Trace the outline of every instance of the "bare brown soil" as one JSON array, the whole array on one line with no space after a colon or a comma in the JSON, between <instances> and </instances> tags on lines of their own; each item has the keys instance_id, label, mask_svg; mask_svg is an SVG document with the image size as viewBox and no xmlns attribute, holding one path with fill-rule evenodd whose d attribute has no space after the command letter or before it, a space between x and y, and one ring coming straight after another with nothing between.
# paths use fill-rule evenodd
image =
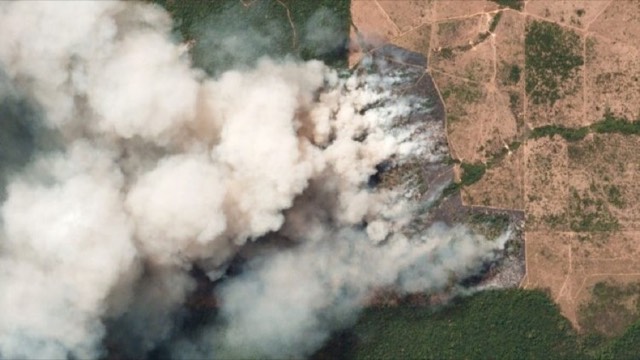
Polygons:
<instances>
[{"instance_id":1,"label":"bare brown soil","mask_svg":"<svg viewBox=\"0 0 640 360\"><path fill-rule=\"evenodd\" d=\"M568 276L572 270L571 263L566 260L570 257L572 234L559 232L555 233L547 232L531 231L526 233L525 244L526 249L527 277L526 282L522 285L526 288L541 288L548 289L552 298L557 301L565 290L565 283Z\"/></svg>"},{"instance_id":2,"label":"bare brown soil","mask_svg":"<svg viewBox=\"0 0 640 360\"><path fill-rule=\"evenodd\" d=\"M487 83L492 79L494 72L494 46L490 37L474 45L473 44L479 41L479 35L486 32L488 28L485 15L479 15L461 20L453 20L436 24L433 51L430 65L432 69L455 76L478 82Z\"/></svg>"},{"instance_id":3,"label":"bare brown soil","mask_svg":"<svg viewBox=\"0 0 640 360\"><path fill-rule=\"evenodd\" d=\"M576 300L578 304L577 321L582 330L610 337L618 336L624 333L626 329L640 318L638 311L638 305L640 298L640 274L618 274L614 275L600 274L585 277ZM603 284L609 288L609 294L598 294L598 291L603 292L597 288Z\"/></svg>"},{"instance_id":4,"label":"bare brown soil","mask_svg":"<svg viewBox=\"0 0 640 360\"><path fill-rule=\"evenodd\" d=\"M467 1L463 4L457 0L441 0L435 2L435 18L438 20L442 20L459 17L467 17L475 14L484 13L490 11L497 10L498 6L495 2L484 0L479 0Z\"/></svg>"},{"instance_id":5,"label":"bare brown soil","mask_svg":"<svg viewBox=\"0 0 640 360\"><path fill-rule=\"evenodd\" d=\"M423 24L432 22L434 19L434 14L433 1L431 0L406 1L388 0L378 0L377 2L390 19L394 22L401 33L405 33Z\"/></svg>"},{"instance_id":6,"label":"bare brown soil","mask_svg":"<svg viewBox=\"0 0 640 360\"><path fill-rule=\"evenodd\" d=\"M587 241L578 234L570 232L527 232L526 237L527 279L522 285L526 288L538 288L547 289L552 297L560 306L562 312L576 327L580 328L580 323L585 321L584 307L593 301L593 288L595 284L602 282L612 286L630 283L638 283L640 279L640 263L637 259L640 251L640 234L633 232L626 232L615 234L599 234L594 241ZM616 312L602 313L599 317L601 322L616 321ZM619 335L624 328L616 328L615 324L611 324L612 330L619 330L608 335ZM629 294L637 299L639 294Z\"/></svg>"},{"instance_id":7,"label":"bare brown soil","mask_svg":"<svg viewBox=\"0 0 640 360\"><path fill-rule=\"evenodd\" d=\"M429 54L432 26L429 24L422 24L403 33L392 41L393 44L411 51L417 52L427 57Z\"/></svg>"},{"instance_id":8,"label":"bare brown soil","mask_svg":"<svg viewBox=\"0 0 640 360\"><path fill-rule=\"evenodd\" d=\"M523 10L499 9L497 3L485 0L469 1L450 0L414 1L353 0L352 14L357 31L352 36L368 42L363 52L387 42L427 55L427 72L434 79L446 108L448 144L453 158L470 163L480 162L491 165L482 179L461 191L464 205L526 210L526 258L527 274L522 287L548 289L551 295L574 325L579 329L585 304L593 302L593 288L597 282L624 284L640 281L640 235L640 138L632 136L591 134L581 141L569 142L559 136L535 139L527 138L532 128L550 124L571 127L588 125L602 119L607 111L632 121L640 116L640 2L609 0L527 0ZM580 40L584 64L560 84L562 95L554 104L534 104L526 95L525 28L533 20L554 22L565 32L576 34ZM515 142L523 143L518 149L495 162L496 155ZM614 329L619 326L614 315L602 314L602 320ZM459 208L454 206L451 215L453 220ZM499 12L500 20L493 22Z\"/></svg>"},{"instance_id":9,"label":"bare brown soil","mask_svg":"<svg viewBox=\"0 0 640 360\"><path fill-rule=\"evenodd\" d=\"M536 140L529 140L524 146L525 156L525 177L524 181L525 211L527 219L527 231L553 230L568 230L564 223L552 227L547 217L560 216L565 212L568 196L568 168L567 143L561 138L556 135L553 139L543 138Z\"/></svg>"},{"instance_id":10,"label":"bare brown soil","mask_svg":"<svg viewBox=\"0 0 640 360\"><path fill-rule=\"evenodd\" d=\"M614 134L591 136L580 142L573 143L568 146L569 175L568 183L569 191L578 193L582 201L593 201L602 203L599 213L602 218L607 214L618 223L620 230L633 231L640 230L640 189L638 185L640 166L640 139L636 136L627 136ZM589 210L584 208L586 214ZM567 206L571 206L571 202Z\"/></svg>"},{"instance_id":11,"label":"bare brown soil","mask_svg":"<svg viewBox=\"0 0 640 360\"><path fill-rule=\"evenodd\" d=\"M590 23L588 30L606 38L627 44L636 48L640 48L640 22L638 18L640 15L640 2L636 1L624 1L612 0L609 4L602 12L599 16Z\"/></svg>"},{"instance_id":12,"label":"bare brown soil","mask_svg":"<svg viewBox=\"0 0 640 360\"><path fill-rule=\"evenodd\" d=\"M462 193L465 203L470 204L480 204L491 207L507 209L524 209L524 148L521 147L514 151L509 151L500 162L488 169L482 179L478 182L468 187L463 189Z\"/></svg>"},{"instance_id":13,"label":"bare brown soil","mask_svg":"<svg viewBox=\"0 0 640 360\"><path fill-rule=\"evenodd\" d=\"M474 119L487 119L492 118L494 114L486 105L492 100L489 93L484 85L462 78L455 77L439 72L433 71L432 75L439 89L447 111L447 131L451 152L453 157L469 162L485 161L482 150L484 142L479 134L483 133L486 123Z\"/></svg>"},{"instance_id":14,"label":"bare brown soil","mask_svg":"<svg viewBox=\"0 0 640 360\"><path fill-rule=\"evenodd\" d=\"M590 124L602 119L607 109L618 115L630 119L640 118L640 67L640 50L630 44L606 38L596 35L591 35L587 38L586 55L586 119Z\"/></svg>"},{"instance_id":15,"label":"bare brown soil","mask_svg":"<svg viewBox=\"0 0 640 360\"><path fill-rule=\"evenodd\" d=\"M525 12L540 18L561 24L578 28L586 28L607 6L611 0L586 0L568 1L546 0L530 0L526 2Z\"/></svg>"},{"instance_id":16,"label":"bare brown soil","mask_svg":"<svg viewBox=\"0 0 640 360\"><path fill-rule=\"evenodd\" d=\"M376 1L354 0L351 4L352 23L355 27L357 33L361 38L351 39L361 44L365 42L371 46L381 45L385 43L399 35L400 31L383 10Z\"/></svg>"},{"instance_id":17,"label":"bare brown soil","mask_svg":"<svg viewBox=\"0 0 640 360\"><path fill-rule=\"evenodd\" d=\"M517 125L519 137L524 129L524 60L525 53L524 49L525 29L524 15L516 11L510 10L503 11L499 22L494 32L496 45L495 74L495 84L499 93L506 99L506 104L504 101L497 104L496 111L500 113L500 118L513 117ZM514 79L512 72L516 69L520 71L518 79Z\"/></svg>"}]
</instances>

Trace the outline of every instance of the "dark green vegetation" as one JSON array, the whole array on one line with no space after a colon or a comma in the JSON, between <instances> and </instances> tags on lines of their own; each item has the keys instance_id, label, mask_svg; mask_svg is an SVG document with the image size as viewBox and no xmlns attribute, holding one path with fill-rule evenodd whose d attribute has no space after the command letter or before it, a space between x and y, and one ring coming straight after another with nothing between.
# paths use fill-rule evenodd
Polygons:
<instances>
[{"instance_id":1,"label":"dark green vegetation","mask_svg":"<svg viewBox=\"0 0 640 360\"><path fill-rule=\"evenodd\" d=\"M462 187L471 185L479 181L483 177L486 172L486 170L501 162L507 155L511 151L515 151L522 145L517 140L509 144L508 149L504 147L492 154L488 154L489 158L486 164L480 163L459 163L463 172L459 183L452 182L444 189L443 194L445 197L458 192ZM452 162L458 162L457 160Z\"/></svg>"},{"instance_id":2,"label":"dark green vegetation","mask_svg":"<svg viewBox=\"0 0 640 360\"><path fill-rule=\"evenodd\" d=\"M576 163L587 164L591 161L595 161L595 155L605 150L605 140L601 137L594 137L593 141L573 142L568 144L567 148L568 158L570 162ZM592 169L597 172L602 172L602 170L598 168Z\"/></svg>"},{"instance_id":3,"label":"dark green vegetation","mask_svg":"<svg viewBox=\"0 0 640 360\"><path fill-rule=\"evenodd\" d=\"M388 359L406 358L417 359L608 359L637 359L640 352L640 322L635 322L617 337L607 337L598 332L577 334L555 305L544 292L517 289L484 291L465 298L458 299L440 309L405 305L383 308L366 309L355 326L335 336L325 347L315 354L315 359ZM588 305L585 311L614 309L617 305L608 305L602 301L611 300L617 304L619 300L638 293L638 285L619 287L601 284L594 288L598 298L593 305ZM636 320L635 315L622 321L625 327ZM599 318L606 322L608 318Z\"/></svg>"},{"instance_id":4,"label":"dark green vegetation","mask_svg":"<svg viewBox=\"0 0 640 360\"><path fill-rule=\"evenodd\" d=\"M611 182L611 177L616 171L621 173L625 171L626 158L614 158L616 154L615 146L605 145L604 136L595 136L587 141L581 141L588 133L603 134L640 135L640 122L627 120L613 115L610 111L606 111L604 119L589 126L577 128L566 128L554 125L534 129L528 137L535 138L558 135L570 142L567 147L567 153L569 161L580 169L585 170L594 177L588 189L579 190L573 187L569 188L569 206L565 212L547 215L542 218L551 229L567 229L585 234L595 232L604 233L618 231L621 226L619 220L616 216L616 209L623 209L627 207L627 196L625 187ZM606 166L602 166L602 156L609 157Z\"/></svg>"},{"instance_id":5,"label":"dark green vegetation","mask_svg":"<svg viewBox=\"0 0 640 360\"><path fill-rule=\"evenodd\" d=\"M454 52L452 48L444 48L440 50L439 55L443 58L447 60L451 60L455 58L455 56Z\"/></svg>"},{"instance_id":6,"label":"dark green vegetation","mask_svg":"<svg viewBox=\"0 0 640 360\"><path fill-rule=\"evenodd\" d=\"M630 326L621 337L615 339L608 344L601 350L598 358L600 359L615 360L613 359L622 360L637 360L640 353L640 322L636 322Z\"/></svg>"},{"instance_id":7,"label":"dark green vegetation","mask_svg":"<svg viewBox=\"0 0 640 360\"><path fill-rule=\"evenodd\" d=\"M276 0L244 1L236 0L201 1L197 0L152 0L156 3L166 8L174 18L176 35L183 39L196 41L192 50L194 62L212 75L233 67L252 64L263 55L278 58L292 56L304 59L316 58L324 61L333 66L342 66L346 65L350 17L350 1L336 0L318 0L314 1Z\"/></svg>"},{"instance_id":8,"label":"dark green vegetation","mask_svg":"<svg viewBox=\"0 0 640 360\"><path fill-rule=\"evenodd\" d=\"M510 151L515 151L522 145L517 140L509 144L508 148L504 147L500 148L500 150L492 154L488 153L487 155L489 158L486 164L480 163L466 163L453 160L452 163L460 163L462 171L461 181L458 183L452 182L444 189L443 194L445 197L458 192L462 187L471 185L479 181L483 177L486 172L486 170L491 168L502 161Z\"/></svg>"},{"instance_id":9,"label":"dark green vegetation","mask_svg":"<svg viewBox=\"0 0 640 360\"><path fill-rule=\"evenodd\" d=\"M452 182L444 188L442 195L443 198L458 193L459 189L460 191L461 185L458 183Z\"/></svg>"},{"instance_id":10,"label":"dark green vegetation","mask_svg":"<svg viewBox=\"0 0 640 360\"><path fill-rule=\"evenodd\" d=\"M532 129L523 140L559 136L571 143L568 148L568 157L574 161L584 161L585 152L594 152L596 147L601 143L597 138L591 143L587 144L585 149L581 142L589 133L635 135L640 135L640 120L629 121L624 118L616 116L607 110L603 119L589 126L570 128L559 125L548 125ZM570 212L565 214L547 215L544 219L547 224L554 228L561 224L569 223L572 231L616 231L619 227L618 221L607 209L605 202L600 199L594 199L573 193ZM521 144L518 140L509 144L509 149L503 148L493 154L487 154L488 160L486 164L461 164L463 171L462 181L458 184L454 183L450 184L444 191L445 196L457 192L461 187L470 185L480 180L486 171L502 161L509 151L516 151ZM448 88L442 93L445 99L452 95L460 98L464 101L477 101L476 93L473 87L466 88L460 85ZM609 186L604 189L607 202L618 208L623 208L626 204L620 189L615 186ZM511 68L510 73L519 74L519 69L515 66ZM447 121L454 121L456 114L450 115Z\"/></svg>"},{"instance_id":11,"label":"dark green vegetation","mask_svg":"<svg viewBox=\"0 0 640 360\"><path fill-rule=\"evenodd\" d=\"M473 230L491 240L495 239L502 234L508 229L510 222L509 216L505 214L473 213L468 220L469 225Z\"/></svg>"},{"instance_id":12,"label":"dark green vegetation","mask_svg":"<svg viewBox=\"0 0 640 360\"><path fill-rule=\"evenodd\" d=\"M350 342L351 350L344 358L369 359L419 358L424 359L547 359L552 354L554 359L570 359L576 355L577 347L576 338L567 320L561 316L552 301L542 292L518 290L486 291L456 301L439 310L423 307L404 306L400 307L367 309L351 331Z\"/></svg>"},{"instance_id":13,"label":"dark green vegetation","mask_svg":"<svg viewBox=\"0 0 640 360\"><path fill-rule=\"evenodd\" d=\"M497 27L502 16L502 12L497 12L493 18L489 26L489 30L481 33L472 41L466 44L452 47L445 47L436 52L434 56L447 60L452 60L456 57L457 53L465 52L470 50L474 47L486 40ZM438 33L442 36L448 36L457 33L459 24L456 20L451 22L445 22L440 24L438 28Z\"/></svg>"},{"instance_id":14,"label":"dark green vegetation","mask_svg":"<svg viewBox=\"0 0 640 360\"><path fill-rule=\"evenodd\" d=\"M489 31L490 33L494 32L497 27L502 16L502 12L498 12L493 18L490 24Z\"/></svg>"},{"instance_id":15,"label":"dark green vegetation","mask_svg":"<svg viewBox=\"0 0 640 360\"><path fill-rule=\"evenodd\" d=\"M463 173L461 177L461 181L458 183L452 182L445 188L443 192L443 196L447 196L457 192L460 188L464 186L468 186L480 180L485 173L487 166L481 163L474 164L466 163L460 163Z\"/></svg>"},{"instance_id":16,"label":"dark green vegetation","mask_svg":"<svg viewBox=\"0 0 640 360\"><path fill-rule=\"evenodd\" d=\"M606 191L607 197L607 201L613 205L618 208L624 208L626 204L626 202L623 196L619 187L614 185L608 185Z\"/></svg>"},{"instance_id":17,"label":"dark green vegetation","mask_svg":"<svg viewBox=\"0 0 640 360\"><path fill-rule=\"evenodd\" d=\"M584 65L584 60L582 56L582 41L579 35L572 31L566 30L554 23L542 21L532 21L527 24L525 42L525 63L527 71L525 82L525 89L531 101L536 104L554 105L556 101L576 91L576 87L571 80L576 74L580 66Z\"/></svg>"},{"instance_id":18,"label":"dark green vegetation","mask_svg":"<svg viewBox=\"0 0 640 360\"><path fill-rule=\"evenodd\" d=\"M591 291L592 295L591 302L582 306L579 310L579 318L580 326L590 333L609 337L623 334L626 328L639 319L638 315L640 308L638 301L638 295L640 295L640 284L619 285L600 282L595 285Z\"/></svg>"},{"instance_id":19,"label":"dark green vegetation","mask_svg":"<svg viewBox=\"0 0 640 360\"><path fill-rule=\"evenodd\" d=\"M530 137L534 139L540 138L545 136L552 137L555 135L558 135L562 137L566 140L571 142L581 140L588 134L589 130L587 127L577 128L568 128L558 125L549 125L547 126L539 127L532 130Z\"/></svg>"},{"instance_id":20,"label":"dark green vegetation","mask_svg":"<svg viewBox=\"0 0 640 360\"><path fill-rule=\"evenodd\" d=\"M623 200L619 198L619 188L610 185L608 197L609 203L605 202L603 199L591 197L587 193L581 192L574 188L570 189L569 205L567 211L560 214L545 215L542 219L553 229L557 228L562 225L568 225L569 229L576 232L586 233L601 232L610 232L619 230L620 226L618 219L612 214L609 208L609 204L618 207L624 206Z\"/></svg>"},{"instance_id":21,"label":"dark green vegetation","mask_svg":"<svg viewBox=\"0 0 640 360\"><path fill-rule=\"evenodd\" d=\"M455 302L436 312L428 308L399 307L395 308L368 309L355 327L342 334L346 340L337 355L358 358L411 358L458 359L469 358L516 359L533 358L576 359L581 358L636 359L640 353L640 323L633 324L622 336L595 350L589 346L600 345L598 341L577 337L553 304L543 293L517 290L483 292ZM316 57L335 65L345 65L349 22L349 1L331 0L300 1L290 0L265 0L250 2L245 7L240 0L216 1L153 0L169 10L176 20L176 33L181 39L196 40L193 52L195 63L211 73L217 73L237 64L250 64L263 54L278 58L289 55L305 59ZM535 103L555 103L562 95L562 84L584 63L577 51L580 40L578 36L552 24L534 21L527 29L526 64L527 68L526 91ZM611 328L618 331L634 319L624 301L630 289L598 285L594 289L595 301L582 309L582 326L595 332L608 334ZM588 230L611 227L611 223L590 216L592 209L602 205L595 200L578 195L574 197L576 214L585 213L574 225ZM640 123L608 117L591 127L592 131L601 133L640 134ZM533 137L559 135L570 141L582 139L589 130L558 128L535 130ZM460 186L474 184L484 175L487 165L462 163L464 174ZM473 221L495 231L503 228L505 219L500 217L488 218L478 215ZM476 102L482 94L466 87L456 90L461 101ZM620 190L612 186L607 189L608 201L614 205L621 200ZM519 0L493 0L501 6L521 10L523 2ZM516 84L522 75L518 66L510 68L509 80ZM490 31L495 31L502 13L498 13L490 25ZM456 56L452 49L442 49L442 57ZM509 99L513 106L518 100L513 94ZM603 312L610 315L609 320L601 318ZM287 7L294 27L290 25ZM481 34L480 42L489 35Z\"/></svg>"},{"instance_id":22,"label":"dark green vegetation","mask_svg":"<svg viewBox=\"0 0 640 360\"><path fill-rule=\"evenodd\" d=\"M463 171L461 178L461 184L465 186L470 185L480 180L486 171L486 166L480 163L474 164L465 163L461 163L461 167Z\"/></svg>"},{"instance_id":23,"label":"dark green vegetation","mask_svg":"<svg viewBox=\"0 0 640 360\"><path fill-rule=\"evenodd\" d=\"M503 61L500 65L499 79L502 84L507 86L516 85L520 82L523 76L523 71L522 67L518 64L514 63L508 63Z\"/></svg>"},{"instance_id":24,"label":"dark green vegetation","mask_svg":"<svg viewBox=\"0 0 640 360\"><path fill-rule=\"evenodd\" d=\"M581 232L605 232L614 231L619 229L618 219L613 216L608 209L607 204L601 199L594 199L584 194L580 194L577 190L572 188L569 203L568 215L569 219L569 226L572 231Z\"/></svg>"},{"instance_id":25,"label":"dark green vegetation","mask_svg":"<svg viewBox=\"0 0 640 360\"><path fill-rule=\"evenodd\" d=\"M625 135L640 135L640 120L633 121L629 121L623 118L614 116L611 112L607 111L605 114L604 119L589 126L574 128L569 128L559 125L550 125L534 128L528 136L535 139L547 136L552 137L557 134L570 142L582 140L589 132L593 132L603 134L613 134L613 133Z\"/></svg>"},{"instance_id":26,"label":"dark green vegetation","mask_svg":"<svg viewBox=\"0 0 640 360\"><path fill-rule=\"evenodd\" d=\"M509 72L509 76L508 77L509 83L514 84L518 83L520 79L521 75L521 68L516 64L512 65L511 65Z\"/></svg>"},{"instance_id":27,"label":"dark green vegetation","mask_svg":"<svg viewBox=\"0 0 640 360\"><path fill-rule=\"evenodd\" d=\"M626 135L640 135L640 120L633 121L629 121L625 119L614 115L609 111L607 111L603 120L592 125L591 127L594 132L601 133L616 133Z\"/></svg>"},{"instance_id":28,"label":"dark green vegetation","mask_svg":"<svg viewBox=\"0 0 640 360\"><path fill-rule=\"evenodd\" d=\"M505 7L510 8L516 10L522 10L524 4L523 0L490 0L496 3L501 7Z\"/></svg>"},{"instance_id":29,"label":"dark green vegetation","mask_svg":"<svg viewBox=\"0 0 640 360\"><path fill-rule=\"evenodd\" d=\"M585 63L582 54L582 40L579 35L556 24L544 21L532 21L527 24L525 42L525 90L532 104L552 106L566 95L573 93L577 90L575 78L579 69ZM516 140L514 145L531 138L535 139L541 137L559 135L571 143L584 139L589 132L604 133L640 134L640 121L630 122L607 113L602 121L588 127L570 128L559 125L549 125L533 129L528 135ZM470 82L443 89L442 96L445 101L450 98L463 104L478 102L482 97L482 90ZM523 71L517 64L507 64L503 77L503 82L507 85L517 84L521 79ZM478 172L472 172L471 181L452 184L445 190L445 194L455 193L461 186L469 185L479 180L484 171L477 177ZM454 122L467 114L463 110L457 110L460 106L449 106L447 121ZM489 168L498 163L509 150L504 149L495 154L486 154L490 159L484 167ZM510 93L509 102L515 115L520 102L518 93ZM518 9L522 2L496 0L500 5ZM445 49L439 55L446 58L455 56L455 49ZM495 29L502 13L497 13L490 26ZM449 31L444 25L442 31ZM589 219L584 225L589 227Z\"/></svg>"}]
</instances>

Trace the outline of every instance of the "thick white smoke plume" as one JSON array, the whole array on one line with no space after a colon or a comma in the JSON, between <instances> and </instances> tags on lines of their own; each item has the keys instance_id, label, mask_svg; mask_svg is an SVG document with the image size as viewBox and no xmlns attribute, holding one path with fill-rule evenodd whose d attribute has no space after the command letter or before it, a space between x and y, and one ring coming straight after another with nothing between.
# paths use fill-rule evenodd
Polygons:
<instances>
[{"instance_id":1,"label":"thick white smoke plume","mask_svg":"<svg viewBox=\"0 0 640 360\"><path fill-rule=\"evenodd\" d=\"M398 163L415 158L442 157L430 140L428 129L415 124L398 125L395 120L409 113L428 110L423 104L405 96L390 100L387 88L400 79L365 75L340 76L319 62L261 61L252 71L229 71L212 80L191 65L184 47L171 41L169 16L157 6L128 2L1 2L0 6L0 67L11 85L27 96L40 113L47 135L62 144L57 151L38 151L29 162L7 180L6 195L1 210L0 265L0 358L99 358L110 348L140 358L163 342L173 341L173 357L297 357L310 354L335 330L353 319L371 291L385 285L407 292L443 288L453 277L467 274L503 244L484 240L461 227L436 226L422 232L407 231L419 207L398 191L372 191L366 184L378 164L390 159ZM266 247L249 259L241 274L223 280L217 291L221 306L218 318L196 336L175 335L184 300L196 285L188 273L195 263L214 280L220 277L236 254L254 241L271 241L275 238L288 240L288 247ZM385 106L363 111L380 101Z\"/></svg>"}]
</instances>

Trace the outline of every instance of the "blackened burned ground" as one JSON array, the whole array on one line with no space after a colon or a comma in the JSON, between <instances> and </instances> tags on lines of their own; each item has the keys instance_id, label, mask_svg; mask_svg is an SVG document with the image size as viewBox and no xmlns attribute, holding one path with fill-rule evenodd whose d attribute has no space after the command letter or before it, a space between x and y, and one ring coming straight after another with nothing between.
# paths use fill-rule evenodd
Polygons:
<instances>
[{"instance_id":1,"label":"blackened burned ground","mask_svg":"<svg viewBox=\"0 0 640 360\"><path fill-rule=\"evenodd\" d=\"M462 280L463 285L471 287L495 287L500 288L517 287L523 279L525 272L525 252L523 233L524 211L490 208L464 205L459 191L451 193L443 192L444 188L453 181L453 168L450 159L445 130L444 105L439 96L431 76L426 70L428 62L423 55L391 45L386 45L371 52L373 66L368 65L366 58L358 67L356 71L375 71L383 76L391 74L406 74L406 82L398 86L393 92L398 95L409 96L418 99L422 99L429 104L430 110L426 113L410 114L405 121L412 124L421 123L420 130L429 132L433 147L432 152L441 155L436 159L421 159L419 165L419 176L420 200L431 204L428 209L418 221L421 229L425 229L437 222L442 222L450 226L465 224L490 239L495 239L505 231L510 230L510 238L501 254L497 254L497 260L484 265L479 273L467 279ZM393 171L407 171L406 167L394 167L388 164L378 167L379 172L376 176L376 185L383 184L386 176L393 176Z\"/></svg>"},{"instance_id":2,"label":"blackened burned ground","mask_svg":"<svg viewBox=\"0 0 640 360\"><path fill-rule=\"evenodd\" d=\"M453 180L453 168L445 135L444 108L430 74L426 70L426 59L422 55L389 45L371 52L371 57L365 60L356 68L356 72L374 73L383 76L396 76L401 73L403 81L397 84L392 91L392 96L408 96L427 105L429 111L415 111L399 122L416 125L419 132L428 132L431 145L430 153L440 155L423 159L404 167L390 161L378 166L378 172L369 183L371 187L402 185L388 181L398 172L414 172L419 181L416 186L421 190L410 189L407 195L427 204L424 212L416 221L418 231L425 230L436 222L442 222L449 225L464 224L490 238L495 238L510 227L512 235L504 251L496 256L496 260L485 264L477 274L465 279L458 279L466 289L518 287L524 275L524 248L522 232L523 212L464 206L459 191L442 195L443 190ZM194 332L215 315L219 304L215 298L215 290L220 282L212 282L197 268L191 273L198 284L197 289L186 302L190 314L183 325ZM453 288L439 294L413 294L401 297L391 291L380 290L381 298L374 297L370 307L392 305L431 306L446 303L456 294ZM233 260L224 278L236 275L242 271L243 264L261 251L273 246L281 247L294 246L289 241L272 234L251 244ZM348 331L337 335L327 346L315 355L322 357L346 344L350 343ZM336 338L341 346L335 347ZM342 352L342 358L347 352Z\"/></svg>"},{"instance_id":3,"label":"blackened burned ground","mask_svg":"<svg viewBox=\"0 0 640 360\"><path fill-rule=\"evenodd\" d=\"M426 59L421 55L388 44L372 52L370 63L360 65L355 71L379 74L384 77L393 74L403 74L404 81L396 86L392 93L397 96L409 96L428 104L429 110L410 114L404 119L399 120L403 123L420 124L417 131L429 131L432 146L431 153L439 154L439 157L422 159L411 169L396 165L391 161L378 165L379 172L369 181L371 187L384 186L386 181L397 172L415 171L421 190L418 194L409 194L428 204L423 214L416 221L418 229L425 230L436 222L442 222L448 225L465 224L489 238L495 238L508 228L512 229L511 238L502 254L497 254L497 260L484 265L480 272L467 279L462 279L462 284L471 287L517 287L524 276L524 246L522 232L523 212L519 211L464 206L459 192L442 195L442 189L452 182L453 174L445 133L444 114L444 106L438 95L434 82L426 70ZM193 278L198 282L198 287L187 302L188 306L196 312L200 312L207 308L214 308L218 306L213 294L217 283L210 282L206 276L195 276L201 273L195 269ZM233 276L242 270L242 266L254 253L274 246L274 240L279 247L289 245L271 235L251 244L231 262L227 276ZM447 295L439 294L434 295L416 294L403 300L391 295L397 301L415 302L411 299L421 299L425 296L437 299Z\"/></svg>"},{"instance_id":4,"label":"blackened burned ground","mask_svg":"<svg viewBox=\"0 0 640 360\"><path fill-rule=\"evenodd\" d=\"M481 233L489 238L494 238L508 228L511 234L504 249L498 256L496 261L485 263L480 272L462 281L463 286L478 288L509 288L519 286L526 272L525 262L524 229L524 211L498 209L485 207L463 205L459 192L445 198L431 214L431 221L439 221L450 225L461 224L466 224L476 231Z\"/></svg>"}]
</instances>

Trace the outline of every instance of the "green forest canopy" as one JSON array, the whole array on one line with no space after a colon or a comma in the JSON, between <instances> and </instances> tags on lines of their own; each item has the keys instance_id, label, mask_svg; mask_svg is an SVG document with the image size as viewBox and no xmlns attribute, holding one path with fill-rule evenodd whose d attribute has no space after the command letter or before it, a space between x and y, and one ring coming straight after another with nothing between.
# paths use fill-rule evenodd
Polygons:
<instances>
[{"instance_id":1,"label":"green forest canopy","mask_svg":"<svg viewBox=\"0 0 640 360\"><path fill-rule=\"evenodd\" d=\"M635 323L621 336L610 339L594 334L577 334L546 293L536 290L509 289L484 291L465 298L460 298L439 309L427 307L404 306L366 309L353 327L336 335L324 348L313 356L317 359L394 359L398 358L425 359L627 359L637 359L640 352L640 323Z\"/></svg>"},{"instance_id":2,"label":"green forest canopy","mask_svg":"<svg viewBox=\"0 0 640 360\"><path fill-rule=\"evenodd\" d=\"M423 307L404 306L366 309L355 326L339 334L313 357L320 358L386 358L467 359L486 358L515 359L547 358L562 359L588 358L599 359L636 359L640 353L640 323L633 324L622 336L608 341L592 336L577 335L544 292L513 289L484 291L466 298L459 299L439 310ZM345 66L347 54L346 50L350 21L350 1L338 0L319 0L311 1L277 0L243 1L151 0L169 11L175 20L175 35L182 40L196 40L193 55L195 64L214 74L238 65L249 65L263 55L279 58L287 55L305 59L318 58L334 66ZM638 133L637 124L610 118L593 128L596 132ZM543 129L532 135L544 136L552 133L569 134L566 129ZM500 4L511 7L519 5L519 1L499 0ZM284 4L289 10L296 32L294 37ZM471 167L467 173L472 177L484 171Z\"/></svg>"},{"instance_id":3,"label":"green forest canopy","mask_svg":"<svg viewBox=\"0 0 640 360\"><path fill-rule=\"evenodd\" d=\"M196 40L192 50L194 62L212 75L233 67L250 65L263 55L278 59L287 56L294 56L305 60L315 58L324 61L332 66L346 66L350 19L350 1L340 0L322 0L306 1L284 0L224 0L210 1L188 0L151 0L169 11L173 17L176 36L184 40ZM289 15L295 29L295 34L289 19Z\"/></svg>"}]
</instances>

